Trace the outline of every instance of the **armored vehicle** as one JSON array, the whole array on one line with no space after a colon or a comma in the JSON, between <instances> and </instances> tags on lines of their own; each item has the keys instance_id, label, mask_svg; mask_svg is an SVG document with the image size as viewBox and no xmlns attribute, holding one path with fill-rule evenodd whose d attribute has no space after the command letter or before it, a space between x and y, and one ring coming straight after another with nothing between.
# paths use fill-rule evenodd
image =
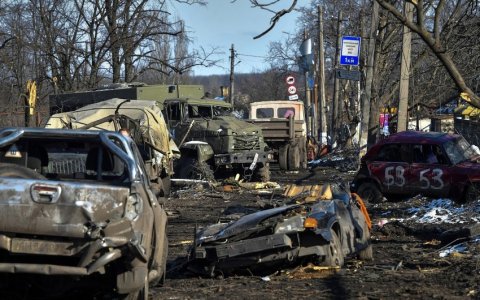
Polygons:
<instances>
[{"instance_id":1,"label":"armored vehicle","mask_svg":"<svg viewBox=\"0 0 480 300\"><path fill-rule=\"evenodd\" d=\"M266 145L263 139L262 129L255 125L236 118L231 115L231 105L223 101L211 99L176 98L163 101L163 111L171 133L175 141L180 148L181 156L176 173L179 177L188 178L207 179L214 176L223 176L235 172L253 180L269 181L269 162L272 155L266 151Z\"/></svg>"}]
</instances>

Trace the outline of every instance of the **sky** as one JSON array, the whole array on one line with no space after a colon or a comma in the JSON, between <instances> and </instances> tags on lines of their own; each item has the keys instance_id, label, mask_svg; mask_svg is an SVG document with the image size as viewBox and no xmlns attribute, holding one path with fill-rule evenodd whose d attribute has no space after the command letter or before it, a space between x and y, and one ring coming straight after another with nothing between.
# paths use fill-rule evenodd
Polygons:
<instances>
[{"instance_id":1,"label":"sky","mask_svg":"<svg viewBox=\"0 0 480 300\"><path fill-rule=\"evenodd\" d=\"M270 26L270 20L273 14L258 8L252 8L249 0L238 0L233 3L229 0L209 0L207 6L181 4L172 0L173 13L185 21L186 29L190 37L193 41L192 48L202 47L207 51L213 48L217 49L213 59L220 60L217 67L194 67L194 75L230 74L230 50L232 43L238 55L236 58L235 73L246 73L254 71L263 71L269 67L264 58L268 53L269 42L285 40L288 32L292 34L295 32L298 13L294 12L285 15L279 20L274 28L266 35L254 41L253 37L261 33ZM291 5L291 0L281 0L280 4L274 7L287 9Z\"/></svg>"}]
</instances>

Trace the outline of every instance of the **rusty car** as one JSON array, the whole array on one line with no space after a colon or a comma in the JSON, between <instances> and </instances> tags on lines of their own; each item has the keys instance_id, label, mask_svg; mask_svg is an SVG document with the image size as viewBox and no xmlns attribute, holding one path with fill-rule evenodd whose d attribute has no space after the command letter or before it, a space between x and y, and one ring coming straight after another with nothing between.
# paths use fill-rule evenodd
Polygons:
<instances>
[{"instance_id":1,"label":"rusty car","mask_svg":"<svg viewBox=\"0 0 480 300\"><path fill-rule=\"evenodd\" d=\"M42 128L2 128L0 135L0 274L27 274L44 278L48 276L54 280L65 279L73 285L78 282L101 282L107 293L113 293L116 297L131 299L147 299L149 286L160 281L165 277L167 250L166 228L167 218L161 200L152 189L139 152L133 140L117 132L107 131L46 129ZM65 280L60 284L48 285L49 290L65 286Z\"/></svg>"},{"instance_id":2,"label":"rusty car","mask_svg":"<svg viewBox=\"0 0 480 300\"><path fill-rule=\"evenodd\" d=\"M282 268L307 263L313 263L319 265L333 267L343 267L346 257L357 256L361 259L370 260L373 256L370 241L369 221L368 212L362 211L359 196L353 196L338 185L324 185L325 189L332 192L321 192L322 197L307 197L299 202L296 194L292 203L244 215L237 219L229 222L221 222L197 230L193 247L191 253L190 270L207 276L214 276L232 274L244 271L261 274Z\"/></svg>"},{"instance_id":3,"label":"rusty car","mask_svg":"<svg viewBox=\"0 0 480 300\"><path fill-rule=\"evenodd\" d=\"M373 146L361 160L360 168L351 185L351 190L357 193L368 202L379 202L386 198L396 198L420 194L425 196L450 198L459 203L469 202L478 199L480 187L480 165L478 161L479 155L462 135L437 132L406 131L392 135Z\"/></svg>"}]
</instances>

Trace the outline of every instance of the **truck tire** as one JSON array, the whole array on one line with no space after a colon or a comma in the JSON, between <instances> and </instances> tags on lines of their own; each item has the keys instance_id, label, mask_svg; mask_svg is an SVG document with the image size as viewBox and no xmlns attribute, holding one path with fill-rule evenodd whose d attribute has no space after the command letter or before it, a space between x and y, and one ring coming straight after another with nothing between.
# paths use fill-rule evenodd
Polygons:
<instances>
[{"instance_id":1,"label":"truck tire","mask_svg":"<svg viewBox=\"0 0 480 300\"><path fill-rule=\"evenodd\" d=\"M264 164L263 166L259 167L255 170L255 177L254 177L256 181L267 182L270 180L270 171L269 164Z\"/></svg>"},{"instance_id":2,"label":"truck tire","mask_svg":"<svg viewBox=\"0 0 480 300\"><path fill-rule=\"evenodd\" d=\"M282 146L279 149L279 155L278 160L280 169L283 170L288 170L288 156L289 144Z\"/></svg>"},{"instance_id":3,"label":"truck tire","mask_svg":"<svg viewBox=\"0 0 480 300\"><path fill-rule=\"evenodd\" d=\"M299 170L301 163L300 150L298 146L299 145L291 145L289 146L288 155L288 170L294 171L295 170Z\"/></svg>"},{"instance_id":4,"label":"truck tire","mask_svg":"<svg viewBox=\"0 0 480 300\"><path fill-rule=\"evenodd\" d=\"M21 166L14 164L5 163L1 163L0 166L0 177L11 177L15 178L32 179L45 179L47 178L38 173L37 172L26 167Z\"/></svg>"},{"instance_id":5,"label":"truck tire","mask_svg":"<svg viewBox=\"0 0 480 300\"><path fill-rule=\"evenodd\" d=\"M180 162L178 174L179 178L188 179L206 180L209 181L214 180L214 175L213 171L208 163L204 162L199 162L196 158L192 157L186 157Z\"/></svg>"},{"instance_id":6,"label":"truck tire","mask_svg":"<svg viewBox=\"0 0 480 300\"><path fill-rule=\"evenodd\" d=\"M169 175L167 175L163 177L162 176L161 180L163 184L163 189L164 195L162 196L167 197L171 196L170 195L171 189L171 176Z\"/></svg>"}]
</instances>

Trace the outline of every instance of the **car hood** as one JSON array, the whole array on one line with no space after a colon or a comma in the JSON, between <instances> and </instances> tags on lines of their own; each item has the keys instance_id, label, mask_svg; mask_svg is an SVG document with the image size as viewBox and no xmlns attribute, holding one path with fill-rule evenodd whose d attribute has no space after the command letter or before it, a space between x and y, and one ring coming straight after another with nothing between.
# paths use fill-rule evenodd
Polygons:
<instances>
[{"instance_id":1,"label":"car hood","mask_svg":"<svg viewBox=\"0 0 480 300\"><path fill-rule=\"evenodd\" d=\"M261 128L258 126L244 121L231 116L220 116L213 119L203 120L194 119L197 126L205 127L206 130L216 132L220 135L257 135L261 132Z\"/></svg>"},{"instance_id":2,"label":"car hood","mask_svg":"<svg viewBox=\"0 0 480 300\"><path fill-rule=\"evenodd\" d=\"M257 212L252 214L246 215L235 221L228 223L221 223L212 225L205 228L197 234L197 244L222 239L228 238L235 235L245 231L254 227L263 221L271 217L282 214L286 212L294 209L301 206L296 204L294 205L289 205L270 209Z\"/></svg>"},{"instance_id":3,"label":"car hood","mask_svg":"<svg viewBox=\"0 0 480 300\"><path fill-rule=\"evenodd\" d=\"M304 217L313 217L320 221L318 222L323 224L322 220L326 220L335 215L338 203L336 202L343 202L343 200L334 199L336 200L324 200L309 204L298 204L288 205L256 212L242 217L235 221L227 223L221 223L210 225L197 233L196 240L197 245L203 243L218 240L226 239L253 229L260 223L269 218L283 214L285 214L290 211L300 209L298 208L308 206L308 212L304 213ZM291 216L286 218L288 219L294 216ZM295 215L297 216L301 213Z\"/></svg>"}]
</instances>

